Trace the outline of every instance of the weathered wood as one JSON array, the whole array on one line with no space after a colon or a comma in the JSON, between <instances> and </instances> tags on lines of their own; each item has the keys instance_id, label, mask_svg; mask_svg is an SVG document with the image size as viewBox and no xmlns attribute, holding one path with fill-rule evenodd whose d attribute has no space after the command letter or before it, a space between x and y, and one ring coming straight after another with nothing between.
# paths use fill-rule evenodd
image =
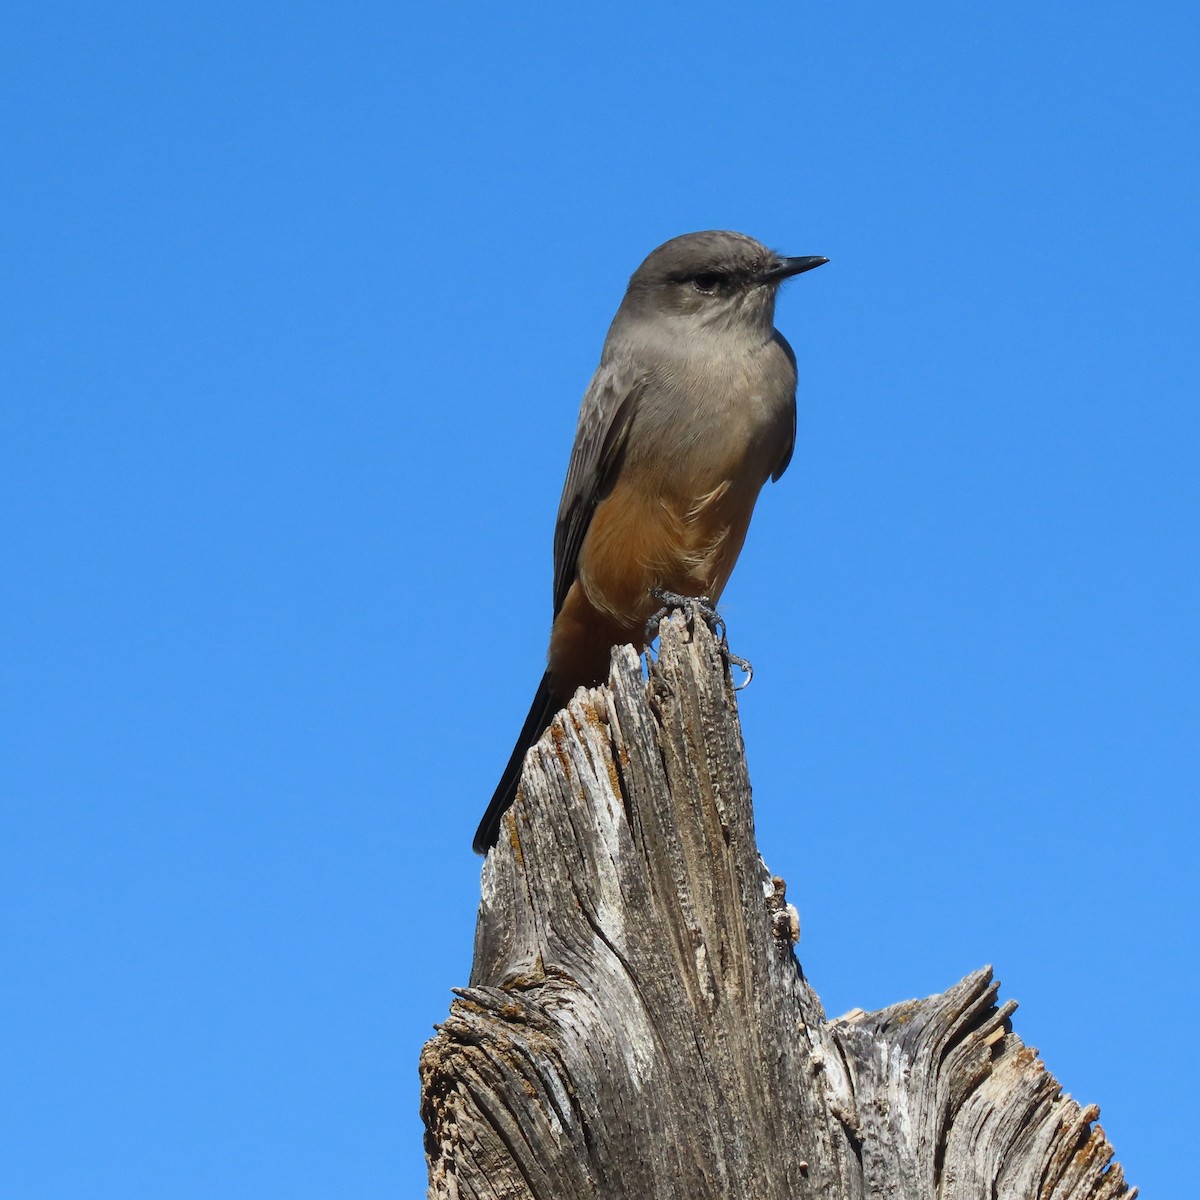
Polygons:
<instances>
[{"instance_id":1,"label":"weathered wood","mask_svg":"<svg viewBox=\"0 0 1200 1200\"><path fill-rule=\"evenodd\" d=\"M703 625L690 637L680 618L664 623L660 656L645 679L632 649L615 651L610 687L579 692L527 759L522 790L485 865L472 977L421 1057L430 1195L438 1200L612 1200L836 1198L1106 1200L1132 1196L1091 1107L1081 1110L1011 1030L1012 1001L998 1006L990 968L977 971L941 995L828 1021L792 950L797 918L755 848L748 776L734 698L718 647Z\"/></svg>"}]
</instances>

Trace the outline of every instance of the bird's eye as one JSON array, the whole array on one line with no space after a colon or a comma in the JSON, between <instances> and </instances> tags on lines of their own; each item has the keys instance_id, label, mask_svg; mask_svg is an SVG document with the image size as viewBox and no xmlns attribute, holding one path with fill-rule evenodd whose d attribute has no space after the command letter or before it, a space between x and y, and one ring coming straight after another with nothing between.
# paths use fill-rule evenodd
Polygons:
<instances>
[{"instance_id":1,"label":"bird's eye","mask_svg":"<svg viewBox=\"0 0 1200 1200\"><path fill-rule=\"evenodd\" d=\"M696 290L705 294L713 294L720 288L725 281L725 277L717 272L702 272L692 277L692 284Z\"/></svg>"}]
</instances>

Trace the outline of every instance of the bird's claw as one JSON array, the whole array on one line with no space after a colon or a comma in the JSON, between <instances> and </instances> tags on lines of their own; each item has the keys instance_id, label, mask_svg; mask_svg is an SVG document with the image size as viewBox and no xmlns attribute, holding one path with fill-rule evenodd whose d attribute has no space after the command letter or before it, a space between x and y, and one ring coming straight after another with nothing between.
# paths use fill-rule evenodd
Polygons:
<instances>
[{"instance_id":1,"label":"bird's claw","mask_svg":"<svg viewBox=\"0 0 1200 1200\"><path fill-rule=\"evenodd\" d=\"M652 598L660 602L661 607L655 611L646 623L644 635L647 643L657 638L661 621L673 611L678 610L684 615L689 631L693 630L696 618L701 617L717 637L724 639L724 622L708 596L687 596L658 588L651 592Z\"/></svg>"},{"instance_id":2,"label":"bird's claw","mask_svg":"<svg viewBox=\"0 0 1200 1200\"><path fill-rule=\"evenodd\" d=\"M735 685L735 690L742 690L749 684L753 676L753 668L749 661L733 653L729 647L726 624L710 598L706 596L686 596L663 589L655 589L650 595L662 605L646 623L644 637L648 646L658 635L660 622L673 611L680 610L684 616L689 632L693 630L697 617L703 620L717 640L719 649L728 666L736 666L744 672L746 677L740 684Z\"/></svg>"},{"instance_id":3,"label":"bird's claw","mask_svg":"<svg viewBox=\"0 0 1200 1200\"><path fill-rule=\"evenodd\" d=\"M753 679L753 668L751 663L746 659L733 653L728 646L727 639L723 639L720 644L721 653L730 667L736 666L744 672L745 677L741 682L734 685L734 690L739 691L745 689Z\"/></svg>"}]
</instances>

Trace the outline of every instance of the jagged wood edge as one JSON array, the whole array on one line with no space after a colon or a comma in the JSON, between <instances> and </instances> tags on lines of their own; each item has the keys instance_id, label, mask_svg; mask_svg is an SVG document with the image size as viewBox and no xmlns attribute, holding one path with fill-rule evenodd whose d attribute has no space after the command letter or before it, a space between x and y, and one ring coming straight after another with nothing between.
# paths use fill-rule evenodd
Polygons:
<instances>
[{"instance_id":1,"label":"jagged wood edge","mask_svg":"<svg viewBox=\"0 0 1200 1200\"><path fill-rule=\"evenodd\" d=\"M973 973L944 994L828 1022L780 932L783 896L757 858L736 708L713 640L702 627L690 641L680 621L665 624L661 656L647 684L630 649L615 650L611 686L578 694L527 760L521 796L502 827L502 846L486 863L472 987L461 992L421 1060L431 1196L560 1200L589 1196L1004 1196L1067 1200L1132 1198L1092 1107L1080 1109L1010 1029L1011 1002L999 1008L990 969ZM673 1105L698 1102L668 1089L668 1101L593 1127L586 1079L620 1062L634 1079L674 1044L661 1033L648 1041L619 1015L643 1003L634 981L602 1011L578 983L604 957L606 984L619 988L623 939L605 924L617 912L659 912L673 891L678 918L668 930L675 982L688 999L675 1014L655 1014L674 1033L725 994L706 967L714 908L736 901L742 916L716 929L768 984L739 1000L756 1035L790 1021L789 1036L767 1048L779 1058L773 1078L746 1079L736 1063L715 1062L717 1076L753 1087L737 1099L771 1125L772 1106L786 1108L796 1135L765 1162L762 1141L747 1123L732 1132L716 1104L703 1113L672 1111ZM637 1144L663 1156L649 1164L624 1161L610 1148ZM687 1178L710 1138L709 1178ZM690 1127L691 1144L678 1141L676 1118Z\"/></svg>"}]
</instances>

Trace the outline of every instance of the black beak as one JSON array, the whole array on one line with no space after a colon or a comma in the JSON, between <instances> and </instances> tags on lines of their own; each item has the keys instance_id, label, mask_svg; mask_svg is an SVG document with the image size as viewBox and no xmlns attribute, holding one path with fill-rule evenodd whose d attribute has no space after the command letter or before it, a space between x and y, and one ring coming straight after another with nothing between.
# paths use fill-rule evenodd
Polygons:
<instances>
[{"instance_id":1,"label":"black beak","mask_svg":"<svg viewBox=\"0 0 1200 1200\"><path fill-rule=\"evenodd\" d=\"M828 258L821 256L808 256L804 257L782 257L778 259L775 265L764 272L762 277L765 282L778 282L791 277L810 270L829 262Z\"/></svg>"}]
</instances>

